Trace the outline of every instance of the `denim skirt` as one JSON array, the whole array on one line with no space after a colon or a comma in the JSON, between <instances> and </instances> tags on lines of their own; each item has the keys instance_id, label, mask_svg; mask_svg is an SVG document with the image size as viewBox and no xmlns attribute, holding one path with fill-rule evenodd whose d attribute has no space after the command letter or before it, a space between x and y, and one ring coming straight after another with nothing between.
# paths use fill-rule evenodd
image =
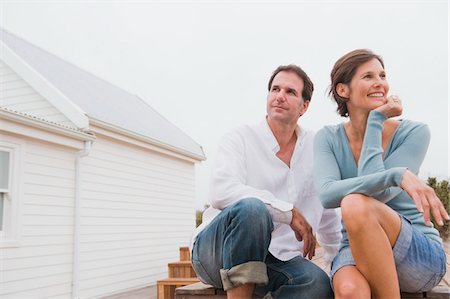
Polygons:
<instances>
[{"instance_id":1,"label":"denim skirt","mask_svg":"<svg viewBox=\"0 0 450 299\"><path fill-rule=\"evenodd\" d=\"M402 216L401 229L393 250L393 253L401 292L422 292L429 291L440 282L446 271L446 256L442 244L437 241L433 240L414 227L409 220ZM332 263L330 276L332 280L337 271L344 266L352 265L356 265L352 255L350 247L347 246L340 249Z\"/></svg>"}]
</instances>

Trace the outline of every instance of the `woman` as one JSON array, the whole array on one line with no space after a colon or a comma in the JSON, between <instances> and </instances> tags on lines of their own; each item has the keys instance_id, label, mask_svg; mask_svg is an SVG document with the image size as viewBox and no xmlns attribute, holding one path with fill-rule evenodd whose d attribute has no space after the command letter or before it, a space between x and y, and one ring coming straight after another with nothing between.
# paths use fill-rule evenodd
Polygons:
<instances>
[{"instance_id":1,"label":"woman","mask_svg":"<svg viewBox=\"0 0 450 299\"><path fill-rule=\"evenodd\" d=\"M443 225L443 220L449 220L449 216L432 189L416 177L429 144L429 131L427 125L407 120L400 121L392 118L402 114L402 104L397 96L388 96L389 89L381 57L368 50L355 50L345 55L336 62L332 71L330 94L337 104L341 116L348 117L349 121L335 126L326 126L317 133L315 140L315 153L314 164L316 189L325 208L341 207L343 226L343 237L339 253L333 260L331 274L332 284L337 298L400 298L400 291L411 292L428 291L438 284L445 272L445 253L438 232L430 222L430 210L438 224Z\"/></svg>"}]
</instances>

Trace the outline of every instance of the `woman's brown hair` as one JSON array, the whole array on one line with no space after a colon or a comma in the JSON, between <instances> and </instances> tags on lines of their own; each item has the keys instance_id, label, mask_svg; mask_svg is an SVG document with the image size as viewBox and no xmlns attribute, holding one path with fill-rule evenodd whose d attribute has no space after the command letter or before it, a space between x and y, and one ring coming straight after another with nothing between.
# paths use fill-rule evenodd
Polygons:
<instances>
[{"instance_id":1,"label":"woman's brown hair","mask_svg":"<svg viewBox=\"0 0 450 299\"><path fill-rule=\"evenodd\" d=\"M373 59L377 59L381 64L384 69L384 63L381 57L375 54L371 51L367 49L357 49L346 54L337 60L331 72L331 83L330 87L329 94L332 98L338 104L337 111L340 115L344 117L348 117L348 111L346 102L348 101L348 98L341 97L338 93L336 89L339 83L346 84L350 83L358 67L362 64Z\"/></svg>"}]
</instances>

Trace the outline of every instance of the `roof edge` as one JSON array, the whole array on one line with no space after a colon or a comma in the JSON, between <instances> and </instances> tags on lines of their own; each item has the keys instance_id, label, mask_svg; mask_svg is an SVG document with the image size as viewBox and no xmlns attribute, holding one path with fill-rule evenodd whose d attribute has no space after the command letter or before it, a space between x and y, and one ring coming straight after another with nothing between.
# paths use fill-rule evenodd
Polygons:
<instances>
[{"instance_id":1,"label":"roof edge","mask_svg":"<svg viewBox=\"0 0 450 299\"><path fill-rule=\"evenodd\" d=\"M202 155L201 155L176 147L170 145L140 134L118 126L90 117L89 118L91 125L111 131L115 132L121 135L127 136L128 137L160 148L192 159L198 161L202 161L206 160L206 156L205 156L202 148L200 146L201 152L202 150Z\"/></svg>"},{"instance_id":2,"label":"roof edge","mask_svg":"<svg viewBox=\"0 0 450 299\"><path fill-rule=\"evenodd\" d=\"M4 41L0 39L0 59L1 59L18 74L39 93L53 105L74 124L77 128L85 130L89 128L89 120L84 111L69 99L58 89L33 68L10 48L6 45Z\"/></svg>"},{"instance_id":3,"label":"roof edge","mask_svg":"<svg viewBox=\"0 0 450 299\"><path fill-rule=\"evenodd\" d=\"M32 116L15 111L0 107L0 118L17 122L23 124L31 126L35 128L41 129L45 131L59 134L65 136L70 137L77 140L86 141L93 141L97 138L91 133L81 131L67 127L54 123Z\"/></svg>"}]
</instances>

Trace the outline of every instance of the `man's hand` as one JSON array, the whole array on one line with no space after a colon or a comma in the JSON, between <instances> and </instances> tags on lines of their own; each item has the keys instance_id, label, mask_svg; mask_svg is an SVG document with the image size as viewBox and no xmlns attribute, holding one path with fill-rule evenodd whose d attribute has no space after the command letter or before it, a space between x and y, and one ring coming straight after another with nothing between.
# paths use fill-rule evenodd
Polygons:
<instances>
[{"instance_id":1,"label":"man's hand","mask_svg":"<svg viewBox=\"0 0 450 299\"><path fill-rule=\"evenodd\" d=\"M298 241L303 241L303 257L309 256L307 257L311 260L315 253L316 240L312 232L312 228L302 214L294 207L292 210L292 220L290 225L294 232L296 237Z\"/></svg>"},{"instance_id":2,"label":"man's hand","mask_svg":"<svg viewBox=\"0 0 450 299\"><path fill-rule=\"evenodd\" d=\"M389 118L399 116L402 114L403 109L401 101L399 97L394 95L388 97L385 104L380 106L379 107L375 109L384 114Z\"/></svg>"},{"instance_id":3,"label":"man's hand","mask_svg":"<svg viewBox=\"0 0 450 299\"><path fill-rule=\"evenodd\" d=\"M442 226L444 224L443 220L449 221L450 218L444 207L442 202L440 200L436 195L433 189L422 181L415 175L410 171L406 170L403 176L401 184L401 188L412 198L419 212L423 214L425 222L428 226L430 223L430 210L436 221L438 225Z\"/></svg>"}]
</instances>

